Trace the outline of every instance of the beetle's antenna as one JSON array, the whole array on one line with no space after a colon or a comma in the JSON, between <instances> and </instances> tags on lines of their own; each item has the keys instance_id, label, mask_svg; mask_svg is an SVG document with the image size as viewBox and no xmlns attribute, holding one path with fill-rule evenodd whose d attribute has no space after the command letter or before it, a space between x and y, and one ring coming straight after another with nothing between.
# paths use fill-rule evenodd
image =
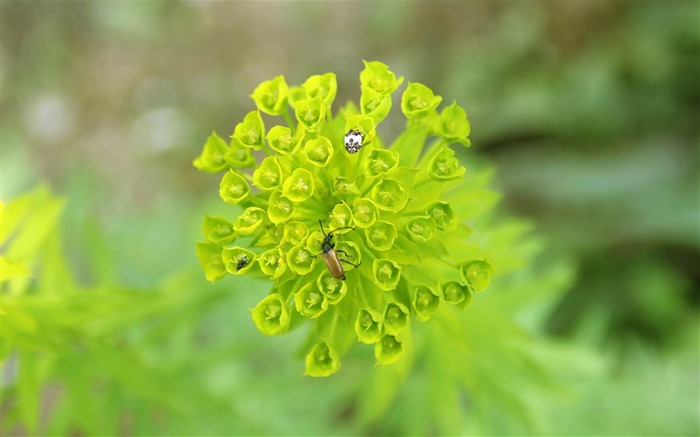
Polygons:
<instances>
[{"instance_id":1,"label":"beetle's antenna","mask_svg":"<svg viewBox=\"0 0 700 437\"><path fill-rule=\"evenodd\" d=\"M350 229L354 230L356 228L349 226L345 226L343 227L337 228L329 232L328 235L332 236L334 232L336 232L340 230L346 229Z\"/></svg>"},{"instance_id":2,"label":"beetle's antenna","mask_svg":"<svg viewBox=\"0 0 700 437\"><path fill-rule=\"evenodd\" d=\"M322 232L324 236L328 237L329 235L325 233L322 223L322 221L323 220L319 219L319 224Z\"/></svg>"}]
</instances>

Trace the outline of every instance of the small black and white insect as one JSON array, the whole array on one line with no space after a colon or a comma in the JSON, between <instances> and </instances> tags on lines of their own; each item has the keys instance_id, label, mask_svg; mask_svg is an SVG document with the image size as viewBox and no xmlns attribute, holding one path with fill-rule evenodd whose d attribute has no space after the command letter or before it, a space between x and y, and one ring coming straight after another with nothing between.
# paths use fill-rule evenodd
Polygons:
<instances>
[{"instance_id":1,"label":"small black and white insect","mask_svg":"<svg viewBox=\"0 0 700 437\"><path fill-rule=\"evenodd\" d=\"M345 133L344 141L344 145L348 153L353 154L357 153L362 147L364 138L362 133L357 130L353 129Z\"/></svg>"},{"instance_id":2,"label":"small black and white insect","mask_svg":"<svg viewBox=\"0 0 700 437\"><path fill-rule=\"evenodd\" d=\"M248 259L246 255L243 255L243 256L239 258L237 263L236 270L239 271L244 268L248 265Z\"/></svg>"}]
</instances>

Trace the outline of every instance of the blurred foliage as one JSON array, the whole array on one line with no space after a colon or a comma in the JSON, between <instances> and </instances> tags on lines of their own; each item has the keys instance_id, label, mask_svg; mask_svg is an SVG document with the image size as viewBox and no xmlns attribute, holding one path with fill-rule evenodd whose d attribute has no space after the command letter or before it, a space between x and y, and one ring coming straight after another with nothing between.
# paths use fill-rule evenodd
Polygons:
<instances>
[{"instance_id":1,"label":"blurred foliage","mask_svg":"<svg viewBox=\"0 0 700 437\"><path fill-rule=\"evenodd\" d=\"M424 434L699 435L698 308L700 301L699 175L700 37L697 1L632 2L367 2L293 3L149 2L105 3L1 2L0 52L3 230L2 271L15 277L2 285L2 435L121 434L125 435L306 434ZM399 72L463 103L470 115L473 148L498 167L496 183L504 192L504 208L534 219L548 246L528 267L502 273L459 325L444 314L439 329L459 331L466 349L427 350L439 327L415 333L413 371L398 366L367 373L366 360L347 358L342 375L323 382L303 379L298 363L285 358L298 351L303 335L263 342L251 323L248 311L267 291L261 283L230 279L206 286L191 250L204 212L216 213L220 201L209 194L215 182L189 166L211 129L228 133L250 104L246 94L261 80L285 72L294 83L317 71L337 71L340 105L351 96L362 59L381 59ZM21 223L33 231L5 240L11 206L17 202L34 212ZM506 248L535 244L518 232L494 229ZM68 200L64 202L40 190L20 197L43 179ZM440 367L445 354L463 359L459 369ZM388 119L381 134L389 138L402 127Z\"/></svg>"}]
</instances>

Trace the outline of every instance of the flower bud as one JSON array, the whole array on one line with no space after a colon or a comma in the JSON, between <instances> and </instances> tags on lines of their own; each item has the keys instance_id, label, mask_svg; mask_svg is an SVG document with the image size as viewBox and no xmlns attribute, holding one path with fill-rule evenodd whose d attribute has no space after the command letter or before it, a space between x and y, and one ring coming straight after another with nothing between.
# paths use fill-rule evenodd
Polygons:
<instances>
[{"instance_id":1,"label":"flower bud","mask_svg":"<svg viewBox=\"0 0 700 437\"><path fill-rule=\"evenodd\" d=\"M455 281L449 281L447 282L441 282L439 286L445 302L455 304L458 308L463 309L471 303L472 295L467 286Z\"/></svg>"},{"instance_id":2,"label":"flower bud","mask_svg":"<svg viewBox=\"0 0 700 437\"><path fill-rule=\"evenodd\" d=\"M221 253L223 263L227 272L236 275L242 275L250 270L256 257L254 253L244 248L235 246L231 248L224 248Z\"/></svg>"},{"instance_id":3,"label":"flower bud","mask_svg":"<svg viewBox=\"0 0 700 437\"><path fill-rule=\"evenodd\" d=\"M355 331L359 342L366 344L372 344L378 341L384 333L381 313L373 309L367 308L359 310L355 323Z\"/></svg>"},{"instance_id":4,"label":"flower bud","mask_svg":"<svg viewBox=\"0 0 700 437\"><path fill-rule=\"evenodd\" d=\"M393 179L383 179L374 186L371 193L371 198L379 209L392 212L397 212L404 208L408 200L408 195L399 182Z\"/></svg>"},{"instance_id":5,"label":"flower bud","mask_svg":"<svg viewBox=\"0 0 700 437\"><path fill-rule=\"evenodd\" d=\"M306 368L305 375L315 377L326 377L335 373L340 369L341 365L340 359L338 354L333 347L324 341L322 341L315 345L306 357Z\"/></svg>"},{"instance_id":6,"label":"flower bud","mask_svg":"<svg viewBox=\"0 0 700 437\"><path fill-rule=\"evenodd\" d=\"M283 235L284 240L294 245L301 245L308 234L308 229L304 223L297 221L287 222L284 226Z\"/></svg>"},{"instance_id":7,"label":"flower bud","mask_svg":"<svg viewBox=\"0 0 700 437\"><path fill-rule=\"evenodd\" d=\"M243 177L232 170L225 174L221 181L219 190L220 196L225 203L232 204L237 204L246 198L250 195L250 187Z\"/></svg>"},{"instance_id":8,"label":"flower bud","mask_svg":"<svg viewBox=\"0 0 700 437\"><path fill-rule=\"evenodd\" d=\"M275 191L270 195L268 207L268 217L272 223L277 224L284 222L294 213L295 209L291 200L282 195L280 191Z\"/></svg>"},{"instance_id":9,"label":"flower bud","mask_svg":"<svg viewBox=\"0 0 700 437\"><path fill-rule=\"evenodd\" d=\"M374 202L366 198L358 198L353 203L353 208L352 215L355 225L360 228L367 228L374 224L379 216L379 212Z\"/></svg>"},{"instance_id":10,"label":"flower bud","mask_svg":"<svg viewBox=\"0 0 700 437\"><path fill-rule=\"evenodd\" d=\"M268 133L266 137L267 142L272 149L281 155L289 155L295 153L300 147L303 134L303 129L298 130L297 136L293 135L291 129L285 126L274 126Z\"/></svg>"},{"instance_id":11,"label":"flower bud","mask_svg":"<svg viewBox=\"0 0 700 437\"><path fill-rule=\"evenodd\" d=\"M335 278L325 269L319 276L316 281L316 284L318 288L326 297L330 305L334 305L338 303L346 296L348 289L347 282Z\"/></svg>"},{"instance_id":12,"label":"flower bud","mask_svg":"<svg viewBox=\"0 0 700 437\"><path fill-rule=\"evenodd\" d=\"M363 161L363 171L365 175L372 178L385 175L387 173L396 168L399 162L399 157L397 153L387 149L373 149L371 152L365 155Z\"/></svg>"},{"instance_id":13,"label":"flower bud","mask_svg":"<svg viewBox=\"0 0 700 437\"><path fill-rule=\"evenodd\" d=\"M395 363L401 358L404 352L403 344L399 340L397 336L387 334L380 339L375 345L375 356L377 365L386 365Z\"/></svg>"},{"instance_id":14,"label":"flower bud","mask_svg":"<svg viewBox=\"0 0 700 437\"><path fill-rule=\"evenodd\" d=\"M434 222L429 217L415 217L408 221L405 226L405 230L407 231L409 238L413 241L418 243L425 242L433 238L435 226Z\"/></svg>"},{"instance_id":15,"label":"flower bud","mask_svg":"<svg viewBox=\"0 0 700 437\"><path fill-rule=\"evenodd\" d=\"M309 132L317 132L326 117L327 106L321 98L317 97L315 98L308 98L298 101L294 104L294 108L297 119L302 126Z\"/></svg>"},{"instance_id":16,"label":"flower bud","mask_svg":"<svg viewBox=\"0 0 700 437\"><path fill-rule=\"evenodd\" d=\"M426 321L437 311L440 302L440 298L438 294L430 288L420 285L415 288L415 292L412 304L416 314L417 319L421 321Z\"/></svg>"},{"instance_id":17,"label":"flower bud","mask_svg":"<svg viewBox=\"0 0 700 437\"><path fill-rule=\"evenodd\" d=\"M215 244L202 243L198 242L196 245L196 255L204 271L206 280L210 282L214 282L227 274L222 258L221 247Z\"/></svg>"},{"instance_id":18,"label":"flower bud","mask_svg":"<svg viewBox=\"0 0 700 437\"><path fill-rule=\"evenodd\" d=\"M236 233L243 236L250 235L256 231L265 220L266 214L263 209L256 207L249 207L237 218L233 226Z\"/></svg>"},{"instance_id":19,"label":"flower bud","mask_svg":"<svg viewBox=\"0 0 700 437\"><path fill-rule=\"evenodd\" d=\"M251 310L253 320L257 328L265 335L276 335L283 334L288 329L291 317L289 310L285 304L283 299L280 294L275 293L268 296L259 303L256 307Z\"/></svg>"},{"instance_id":20,"label":"flower bud","mask_svg":"<svg viewBox=\"0 0 700 437\"><path fill-rule=\"evenodd\" d=\"M328 138L321 136L317 138L307 141L304 146L303 151L304 154L310 163L318 167L325 167L328 163L333 155L333 148L332 144Z\"/></svg>"},{"instance_id":21,"label":"flower bud","mask_svg":"<svg viewBox=\"0 0 700 437\"><path fill-rule=\"evenodd\" d=\"M280 75L271 80L265 81L256 87L251 96L259 110L270 115L279 115L283 114L287 104L288 87L283 76Z\"/></svg>"},{"instance_id":22,"label":"flower bud","mask_svg":"<svg viewBox=\"0 0 700 437\"><path fill-rule=\"evenodd\" d=\"M213 217L206 215L203 224L203 233L207 241L219 246L223 246L229 244L234 241L236 236L234 232L234 228L233 224L224 218L218 217Z\"/></svg>"},{"instance_id":23,"label":"flower bud","mask_svg":"<svg viewBox=\"0 0 700 437\"><path fill-rule=\"evenodd\" d=\"M306 80L302 86L306 94L310 98L320 98L325 103L328 108L330 108L335 98L337 90L337 86L336 75L333 73L327 73L323 75L313 75Z\"/></svg>"},{"instance_id":24,"label":"flower bud","mask_svg":"<svg viewBox=\"0 0 700 437\"><path fill-rule=\"evenodd\" d=\"M459 161L454 156L455 152L450 147L443 147L437 155L431 161L429 169L429 173L432 178L441 181L457 179L463 177L466 169L460 165Z\"/></svg>"},{"instance_id":25,"label":"flower bud","mask_svg":"<svg viewBox=\"0 0 700 437\"><path fill-rule=\"evenodd\" d=\"M441 231L452 230L456 224L454 218L454 213L449 203L447 202L436 201L429 204L424 211L433 221L437 229Z\"/></svg>"},{"instance_id":26,"label":"flower bud","mask_svg":"<svg viewBox=\"0 0 700 437\"><path fill-rule=\"evenodd\" d=\"M276 156L268 156L263 160L258 168L253 172L253 182L255 186L265 191L275 190L281 183L282 172Z\"/></svg>"},{"instance_id":27,"label":"flower bud","mask_svg":"<svg viewBox=\"0 0 700 437\"><path fill-rule=\"evenodd\" d=\"M403 112L408 119L412 119L425 116L434 111L440 103L442 98L433 94L433 91L429 88L419 83L409 83L402 96L401 107Z\"/></svg>"},{"instance_id":28,"label":"flower bud","mask_svg":"<svg viewBox=\"0 0 700 437\"><path fill-rule=\"evenodd\" d=\"M470 132L470 124L467 118L466 112L454 102L452 105L444 109L437 120L436 127L436 133L448 141L454 143L460 142L467 146L471 145L468 139Z\"/></svg>"},{"instance_id":29,"label":"flower bud","mask_svg":"<svg viewBox=\"0 0 700 437\"><path fill-rule=\"evenodd\" d=\"M283 192L284 196L297 203L305 201L313 195L314 189L314 182L313 175L307 170L303 168L296 168L292 173L285 181L283 185Z\"/></svg>"},{"instance_id":30,"label":"flower bud","mask_svg":"<svg viewBox=\"0 0 700 437\"><path fill-rule=\"evenodd\" d=\"M495 272L493 267L487 260L471 260L461 264L460 269L462 277L469 285L471 289L477 292L483 291L488 287L490 280L490 275Z\"/></svg>"},{"instance_id":31,"label":"flower bud","mask_svg":"<svg viewBox=\"0 0 700 437\"><path fill-rule=\"evenodd\" d=\"M395 302L387 304L384 314L383 322L387 334L396 335L408 325L410 311L405 305Z\"/></svg>"},{"instance_id":32,"label":"flower bud","mask_svg":"<svg viewBox=\"0 0 700 437\"><path fill-rule=\"evenodd\" d=\"M243 122L239 123L235 128L232 137L239 141L243 146L257 150L262 150L264 144L263 140L265 136L265 130L263 120L258 110L252 111L245 116Z\"/></svg>"},{"instance_id":33,"label":"flower bud","mask_svg":"<svg viewBox=\"0 0 700 437\"><path fill-rule=\"evenodd\" d=\"M228 148L226 144L214 131L207 140L199 157L194 160L193 165L198 169L210 173L216 173L225 169L229 166L225 158Z\"/></svg>"},{"instance_id":34,"label":"flower bud","mask_svg":"<svg viewBox=\"0 0 700 437\"><path fill-rule=\"evenodd\" d=\"M377 287L385 291L391 291L395 290L401 275L401 266L388 259L376 259L373 264L373 274Z\"/></svg>"},{"instance_id":35,"label":"flower bud","mask_svg":"<svg viewBox=\"0 0 700 437\"><path fill-rule=\"evenodd\" d=\"M401 84L403 81L403 77L396 78L395 74L388 69L388 66L380 62L374 61L364 61L365 68L360 74L361 88L370 88L380 94L384 95L393 93Z\"/></svg>"},{"instance_id":36,"label":"flower bud","mask_svg":"<svg viewBox=\"0 0 700 437\"><path fill-rule=\"evenodd\" d=\"M286 262L280 248L274 248L262 253L257 260L262 272L271 279L278 279L286 270Z\"/></svg>"},{"instance_id":37,"label":"flower bud","mask_svg":"<svg viewBox=\"0 0 700 437\"><path fill-rule=\"evenodd\" d=\"M367 242L370 248L380 251L386 251L392 248L397 236L397 231L394 225L387 221L379 220L364 231L367 238Z\"/></svg>"},{"instance_id":38,"label":"flower bud","mask_svg":"<svg viewBox=\"0 0 700 437\"><path fill-rule=\"evenodd\" d=\"M313 270L315 258L314 257L315 254L311 252L306 248L302 246L294 246L287 254L287 263L291 271L299 275L305 275L309 273Z\"/></svg>"},{"instance_id":39,"label":"flower bud","mask_svg":"<svg viewBox=\"0 0 700 437\"><path fill-rule=\"evenodd\" d=\"M352 215L352 211L348 205L344 203L337 203L333 209L330 215L330 222L329 226L331 230L334 230L352 225L353 216ZM350 230L346 229L340 232L341 234Z\"/></svg>"},{"instance_id":40,"label":"flower bud","mask_svg":"<svg viewBox=\"0 0 700 437\"><path fill-rule=\"evenodd\" d=\"M316 282L314 281L301 288L294 296L295 306L297 310L302 316L314 319L325 313L329 306L327 298L319 289Z\"/></svg>"}]
</instances>

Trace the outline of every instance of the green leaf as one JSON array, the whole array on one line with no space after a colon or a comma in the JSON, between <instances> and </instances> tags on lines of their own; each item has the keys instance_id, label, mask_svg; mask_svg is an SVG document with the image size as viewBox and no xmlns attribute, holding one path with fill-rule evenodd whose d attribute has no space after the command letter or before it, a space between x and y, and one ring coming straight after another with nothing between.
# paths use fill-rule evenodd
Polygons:
<instances>
[{"instance_id":1,"label":"green leaf","mask_svg":"<svg viewBox=\"0 0 700 437\"><path fill-rule=\"evenodd\" d=\"M30 273L29 269L25 265L18 263L13 262L9 260L4 257L0 256L0 282L19 278L28 277Z\"/></svg>"}]
</instances>

